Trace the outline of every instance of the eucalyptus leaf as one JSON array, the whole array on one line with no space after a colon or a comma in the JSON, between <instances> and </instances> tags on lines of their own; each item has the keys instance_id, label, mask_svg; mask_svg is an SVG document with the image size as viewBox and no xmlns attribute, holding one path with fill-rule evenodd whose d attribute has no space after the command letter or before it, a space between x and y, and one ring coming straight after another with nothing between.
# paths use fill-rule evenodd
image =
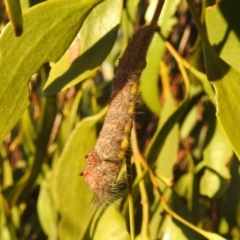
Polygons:
<instances>
[{"instance_id":1,"label":"eucalyptus leaf","mask_svg":"<svg viewBox=\"0 0 240 240\"><path fill-rule=\"evenodd\" d=\"M112 205L108 207L100 218L95 229L94 233L93 240L104 240L108 239L115 240L130 240L130 236L127 230L127 228L125 220L120 212L117 208L115 204L112 204Z\"/></svg>"},{"instance_id":2,"label":"eucalyptus leaf","mask_svg":"<svg viewBox=\"0 0 240 240\"><path fill-rule=\"evenodd\" d=\"M75 37L85 19L90 12L102 0L86 0L82 1L74 0L70 1L66 0L52 0L37 5L25 11L23 15L24 23L24 32L21 37L17 38L14 36L10 23L5 27L0 37L0 64L1 68L0 75L0 137L0 142L2 142L5 136L17 122L29 104L28 95L29 95L28 82L31 76L38 71L42 64L51 61L55 62L61 57Z\"/></svg>"},{"instance_id":3,"label":"eucalyptus leaf","mask_svg":"<svg viewBox=\"0 0 240 240\"><path fill-rule=\"evenodd\" d=\"M108 55L114 44L116 38L121 17L122 5L122 0L106 0L95 8L89 15L85 21L78 35L73 43L73 47L75 48L76 56L71 56L73 55L71 47L56 64L52 65L52 69L48 80L44 88L46 94L53 94L63 89L68 88L93 75L99 66Z\"/></svg>"},{"instance_id":4,"label":"eucalyptus leaf","mask_svg":"<svg viewBox=\"0 0 240 240\"><path fill-rule=\"evenodd\" d=\"M208 169L209 168L220 175L221 176L226 179L230 179L231 178L229 170L227 166L229 162L232 155L232 152L231 147L229 143L225 137L219 123L217 121L215 130L211 140L207 147L204 150L203 154L205 165Z\"/></svg>"},{"instance_id":5,"label":"eucalyptus leaf","mask_svg":"<svg viewBox=\"0 0 240 240\"><path fill-rule=\"evenodd\" d=\"M40 191L37 204L38 217L42 228L45 234L52 240L56 240L57 238L57 223L56 225L57 218L50 192L50 188L49 183L47 180L42 180L41 183L40 187Z\"/></svg>"},{"instance_id":6,"label":"eucalyptus leaf","mask_svg":"<svg viewBox=\"0 0 240 240\"><path fill-rule=\"evenodd\" d=\"M211 45L207 37L198 17L197 16L192 2L189 0L187 0L193 14L198 27L199 32L201 36L207 74L208 80L212 82L213 85L216 92L217 117L220 123L225 134L238 158L240 159L240 149L239 145L240 137L240 128L237 127L240 120L240 112L239 105L240 97L239 93L240 89L240 72L233 68L218 56ZM229 5L229 3L226 4Z\"/></svg>"},{"instance_id":7,"label":"eucalyptus leaf","mask_svg":"<svg viewBox=\"0 0 240 240\"><path fill-rule=\"evenodd\" d=\"M161 60L163 56L165 51L165 47L163 41L159 36L158 34L155 34L149 47L147 54L147 60L146 58L147 65L143 72L142 73L140 80L140 87L141 97L146 105L154 114L159 115L161 110L161 106L159 88L158 89L159 80L159 76L158 72L160 60Z\"/></svg>"},{"instance_id":8,"label":"eucalyptus leaf","mask_svg":"<svg viewBox=\"0 0 240 240\"><path fill-rule=\"evenodd\" d=\"M158 128L151 141L146 151L146 158L148 161L150 165L154 163L158 157L158 155L162 148L164 144L164 141L174 125L178 122L183 115L188 113L196 102L197 101L199 100L202 95L202 93L200 92L190 99L188 98L182 101L182 102L171 115L164 123L162 127Z\"/></svg>"},{"instance_id":9,"label":"eucalyptus leaf","mask_svg":"<svg viewBox=\"0 0 240 240\"><path fill-rule=\"evenodd\" d=\"M172 127L171 131L170 131L166 137L162 147L159 152L158 158L156 160L156 168L155 172L158 174L171 179L173 176L173 167L175 162L177 158L178 145L179 141L179 128L178 123L175 123ZM177 107L173 97L170 91L165 95L167 95L161 111L160 120L158 128L161 128L169 118L176 110Z\"/></svg>"},{"instance_id":10,"label":"eucalyptus leaf","mask_svg":"<svg viewBox=\"0 0 240 240\"><path fill-rule=\"evenodd\" d=\"M229 65L240 71L240 27L239 14L240 2L233 0L222 0L213 7L206 9L205 14L205 21L207 29L209 40L214 49L219 55L222 59L226 61Z\"/></svg>"},{"instance_id":11,"label":"eucalyptus leaf","mask_svg":"<svg viewBox=\"0 0 240 240\"><path fill-rule=\"evenodd\" d=\"M196 233L191 229L186 226L168 215L162 214L164 210L163 206L159 200L159 198L155 198L157 204L155 208L151 207L151 214L152 214L149 228L151 239L165 239L163 238L175 240L178 237L183 240L188 239L196 239ZM190 212L185 205L178 196L172 189L165 186L165 187L161 189L164 195L164 199L169 203L172 210L182 217L188 221L192 222L192 217ZM160 193L155 192L157 196Z\"/></svg>"},{"instance_id":12,"label":"eucalyptus leaf","mask_svg":"<svg viewBox=\"0 0 240 240\"><path fill-rule=\"evenodd\" d=\"M240 159L240 148L238 143L240 140L240 128L237 127L240 120L240 111L238 103L240 102L240 97L239 93L240 89L240 73L225 62L217 56L213 49L207 41L203 40L203 48L204 52L208 78L212 83L215 89L216 93L217 117L221 125L224 132L232 147L239 159Z\"/></svg>"}]
</instances>

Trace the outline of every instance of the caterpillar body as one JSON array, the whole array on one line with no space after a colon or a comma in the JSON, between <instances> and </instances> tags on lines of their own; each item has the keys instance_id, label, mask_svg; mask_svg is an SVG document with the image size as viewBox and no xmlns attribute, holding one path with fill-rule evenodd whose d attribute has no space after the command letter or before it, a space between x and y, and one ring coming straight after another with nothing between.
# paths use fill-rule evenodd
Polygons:
<instances>
[{"instance_id":1,"label":"caterpillar body","mask_svg":"<svg viewBox=\"0 0 240 240\"><path fill-rule=\"evenodd\" d=\"M120 59L114 82L112 95L110 99L109 108L105 118L103 126L93 150L86 156L87 160L84 171L81 174L84 178L87 185L96 195L96 199L100 204L111 200L116 189L116 183L125 154L129 146L129 142L130 132L132 127L134 114L135 102L138 89L139 81L142 72L146 66L146 56L148 48L154 33L157 29L157 25L149 25L140 29L133 37Z\"/></svg>"}]
</instances>

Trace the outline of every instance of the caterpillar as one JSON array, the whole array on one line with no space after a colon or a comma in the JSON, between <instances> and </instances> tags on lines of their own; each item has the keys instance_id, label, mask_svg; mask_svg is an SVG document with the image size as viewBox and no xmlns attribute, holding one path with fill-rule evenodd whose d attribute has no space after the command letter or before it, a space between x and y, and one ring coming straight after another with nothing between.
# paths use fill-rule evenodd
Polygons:
<instances>
[{"instance_id":1,"label":"caterpillar","mask_svg":"<svg viewBox=\"0 0 240 240\"><path fill-rule=\"evenodd\" d=\"M84 171L81 174L84 178L87 185L96 195L96 199L100 204L106 202L111 201L112 196L115 191L117 179L121 168L124 157L129 146L129 139L133 121L136 96L138 91L139 80L142 72L146 66L146 54L154 33L159 28L154 24L150 24L139 29L132 38L119 61L118 68L114 79L113 80L113 89L109 104L108 112L106 114L103 126L93 150L86 156L87 159Z\"/></svg>"}]
</instances>

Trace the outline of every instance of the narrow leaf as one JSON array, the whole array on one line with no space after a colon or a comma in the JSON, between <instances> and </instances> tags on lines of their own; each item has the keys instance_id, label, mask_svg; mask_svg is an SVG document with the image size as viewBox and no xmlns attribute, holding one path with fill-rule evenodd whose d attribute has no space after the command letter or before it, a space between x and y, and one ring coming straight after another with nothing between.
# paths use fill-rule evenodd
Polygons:
<instances>
[{"instance_id":1,"label":"narrow leaf","mask_svg":"<svg viewBox=\"0 0 240 240\"><path fill-rule=\"evenodd\" d=\"M57 218L55 213L53 204L52 199L50 193L49 184L46 180L42 180L41 183L40 187L40 191L37 204L38 217L42 228L44 232L49 238L50 239L57 239L57 233L56 220Z\"/></svg>"},{"instance_id":2,"label":"narrow leaf","mask_svg":"<svg viewBox=\"0 0 240 240\"><path fill-rule=\"evenodd\" d=\"M232 147L239 159L240 159L240 148L238 143L240 140L240 128L237 127L240 120L240 111L239 107L240 97L239 93L240 91L240 73L225 62L219 58L212 48L207 42L203 42L203 46L206 64L208 78L212 83L215 89L216 93L217 113L217 117L222 127L224 132Z\"/></svg>"},{"instance_id":3,"label":"narrow leaf","mask_svg":"<svg viewBox=\"0 0 240 240\"><path fill-rule=\"evenodd\" d=\"M240 49L239 44L240 28L239 15L240 1L231 0L225 1L227 0L222 0L217 4L213 7L207 8L205 12L205 19L209 40L214 49L221 58L225 61L231 66L240 71Z\"/></svg>"},{"instance_id":4,"label":"narrow leaf","mask_svg":"<svg viewBox=\"0 0 240 240\"><path fill-rule=\"evenodd\" d=\"M85 21L78 35L69 49L57 63L52 66L49 78L44 88L46 94L54 94L61 90L72 86L92 75L107 56L112 48L116 38L121 18L122 6L122 0L106 0L95 8L89 15Z\"/></svg>"}]
</instances>

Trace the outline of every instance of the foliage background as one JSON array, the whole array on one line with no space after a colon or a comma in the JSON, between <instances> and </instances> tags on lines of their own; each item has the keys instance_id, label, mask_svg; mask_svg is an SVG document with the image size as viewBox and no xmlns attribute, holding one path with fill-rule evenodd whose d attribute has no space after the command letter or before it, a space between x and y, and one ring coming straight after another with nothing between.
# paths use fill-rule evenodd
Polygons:
<instances>
[{"instance_id":1,"label":"foliage background","mask_svg":"<svg viewBox=\"0 0 240 240\"><path fill-rule=\"evenodd\" d=\"M0 76L1 85L0 98L1 104L0 125L1 133L0 170L1 184L0 207L0 239L6 240L11 239L130 239L128 207L126 196L122 197L104 211L97 211L92 205L93 194L88 190L82 178L78 176L84 167L85 161L84 156L90 152L95 143L107 109L108 100L111 94L112 81L118 60L135 30L150 20L154 9L154 1L114 1L106 0L102 3L96 0L82 1L53 0L31 7L40 2L23 0L21 4L23 12L23 35L15 37L10 24L4 29L8 18L4 5L1 1ZM148 52L147 60L148 64L142 76L137 107L136 123L137 137L132 135L132 163L135 228L136 239L239 239L239 177L239 161L232 149L239 153L238 117L239 83L239 45L240 27L238 14L239 2L232 0L221 0L219 4L205 10L207 6L215 3L195 1L195 6L206 29L213 48L208 46L204 38L200 39L191 14L185 1L171 0L165 2L159 23L164 40L156 34ZM205 73L205 64L209 80L219 79L213 83L218 93L218 105L220 124L216 118L216 105L213 89ZM224 65L212 52L212 48L225 61L230 65ZM194 224L197 228L190 227L182 219ZM159 196L159 192L154 181L156 181L163 195ZM209 232L217 233L212 236Z\"/></svg>"}]
</instances>

